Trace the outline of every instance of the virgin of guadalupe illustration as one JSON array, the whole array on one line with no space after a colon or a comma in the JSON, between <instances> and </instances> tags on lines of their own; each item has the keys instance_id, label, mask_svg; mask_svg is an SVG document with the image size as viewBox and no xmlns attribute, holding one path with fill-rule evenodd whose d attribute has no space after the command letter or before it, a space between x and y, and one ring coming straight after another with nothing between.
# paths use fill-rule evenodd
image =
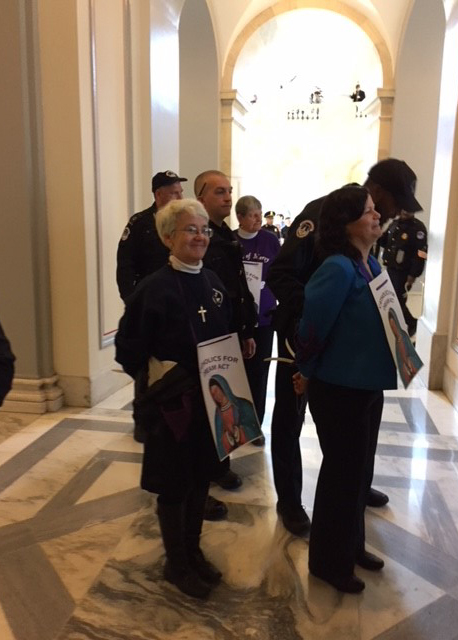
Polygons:
<instances>
[{"instance_id":1,"label":"virgin of guadalupe illustration","mask_svg":"<svg viewBox=\"0 0 458 640\"><path fill-rule=\"evenodd\" d=\"M388 312L388 317L390 326L395 338L395 347L397 366L400 376L405 387L407 387L421 367L423 363L416 352L406 331L401 326L395 310L391 307Z\"/></svg>"},{"instance_id":2,"label":"virgin of guadalupe illustration","mask_svg":"<svg viewBox=\"0 0 458 640\"><path fill-rule=\"evenodd\" d=\"M253 403L246 399L234 395L227 380L222 376L217 374L212 376L209 381L209 389L216 406L214 419L216 440L216 445L221 459L238 447L260 436L260 429Z\"/></svg>"}]
</instances>

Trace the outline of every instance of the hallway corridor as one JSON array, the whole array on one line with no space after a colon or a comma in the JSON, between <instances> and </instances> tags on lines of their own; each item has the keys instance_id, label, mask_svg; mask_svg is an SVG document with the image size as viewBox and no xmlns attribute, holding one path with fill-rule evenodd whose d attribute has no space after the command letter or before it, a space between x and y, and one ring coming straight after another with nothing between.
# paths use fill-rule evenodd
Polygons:
<instances>
[{"instance_id":1,"label":"hallway corridor","mask_svg":"<svg viewBox=\"0 0 458 640\"><path fill-rule=\"evenodd\" d=\"M232 468L242 476L245 484L235 493L212 488L213 495L228 502L228 520L204 524L203 549L223 572L223 581L205 603L190 599L162 579L163 552L155 510L155 498L138 489L142 446L133 441L130 402L132 389L130 385L92 409L70 409L36 418L22 414L0 414L0 637L4 640L298 640L302 639L357 640L458 640L458 415L442 394L427 392L418 381L412 390L387 393L377 455L375 485L390 495L388 507L367 510L368 547L384 558L387 567L379 575L356 569L367 585L362 596L343 595L307 574L308 542L290 536L277 521L269 455L270 434L267 428L265 451L249 445L235 455ZM304 471L304 503L311 514L317 472L321 456L309 413L301 437ZM273 397L269 398L268 412L272 411Z\"/></svg>"}]
</instances>

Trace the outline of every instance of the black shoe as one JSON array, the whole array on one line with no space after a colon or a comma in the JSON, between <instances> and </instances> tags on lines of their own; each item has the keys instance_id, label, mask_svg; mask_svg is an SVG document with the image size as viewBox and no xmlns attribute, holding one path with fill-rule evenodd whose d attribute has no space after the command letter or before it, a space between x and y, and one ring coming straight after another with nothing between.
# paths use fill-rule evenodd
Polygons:
<instances>
[{"instance_id":1,"label":"black shoe","mask_svg":"<svg viewBox=\"0 0 458 640\"><path fill-rule=\"evenodd\" d=\"M344 578L329 576L321 575L317 572L313 572L310 570L311 575L322 580L326 582L335 588L339 591L346 593L355 594L359 593L363 591L365 587L364 581L359 578L353 574L353 575Z\"/></svg>"},{"instance_id":2,"label":"black shoe","mask_svg":"<svg viewBox=\"0 0 458 640\"><path fill-rule=\"evenodd\" d=\"M237 489L242 485L242 481L241 477L229 469L224 475L219 478L214 480L216 484L217 484L222 488L226 490L233 490Z\"/></svg>"},{"instance_id":3,"label":"black shoe","mask_svg":"<svg viewBox=\"0 0 458 640\"><path fill-rule=\"evenodd\" d=\"M145 443L146 439L146 429L142 426L136 423L134 425L134 429L133 436L135 441L139 443Z\"/></svg>"},{"instance_id":4,"label":"black shoe","mask_svg":"<svg viewBox=\"0 0 458 640\"><path fill-rule=\"evenodd\" d=\"M251 444L261 447L265 445L265 437L266 436L262 435L260 437L256 439L251 441Z\"/></svg>"},{"instance_id":5,"label":"black shoe","mask_svg":"<svg viewBox=\"0 0 458 640\"><path fill-rule=\"evenodd\" d=\"M207 598L211 590L211 588L209 584L201 579L196 571L188 567L178 571L172 567L173 566L167 560L164 569L164 579L176 586L181 591L187 595L197 598L203 599Z\"/></svg>"},{"instance_id":6,"label":"black shoe","mask_svg":"<svg viewBox=\"0 0 458 640\"><path fill-rule=\"evenodd\" d=\"M383 569L385 563L382 559L371 553L367 551L363 551L365 552L356 558L356 564L365 569L371 571L378 571Z\"/></svg>"},{"instance_id":7,"label":"black shoe","mask_svg":"<svg viewBox=\"0 0 458 640\"><path fill-rule=\"evenodd\" d=\"M213 521L217 521L225 518L228 512L227 505L226 507L225 503L216 499L210 495L208 495L206 501L204 515L205 520Z\"/></svg>"},{"instance_id":8,"label":"black shoe","mask_svg":"<svg viewBox=\"0 0 458 640\"><path fill-rule=\"evenodd\" d=\"M211 585L215 585L219 583L222 577L222 573L209 561L205 557L201 549L199 548L188 553L188 558L189 564L197 573L201 579Z\"/></svg>"},{"instance_id":9,"label":"black shoe","mask_svg":"<svg viewBox=\"0 0 458 640\"><path fill-rule=\"evenodd\" d=\"M381 507L386 505L389 501L389 496L371 487L367 499L367 505L373 507Z\"/></svg>"},{"instance_id":10,"label":"black shoe","mask_svg":"<svg viewBox=\"0 0 458 640\"><path fill-rule=\"evenodd\" d=\"M309 533L311 525L310 519L301 505L297 507L283 506L277 503L277 512L281 519L284 527L291 533L296 536L301 537L305 536Z\"/></svg>"}]
</instances>

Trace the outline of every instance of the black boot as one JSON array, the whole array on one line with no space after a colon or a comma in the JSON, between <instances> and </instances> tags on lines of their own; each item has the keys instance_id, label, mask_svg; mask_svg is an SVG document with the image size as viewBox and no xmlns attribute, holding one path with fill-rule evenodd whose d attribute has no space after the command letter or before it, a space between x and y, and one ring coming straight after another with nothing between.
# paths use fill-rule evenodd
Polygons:
<instances>
[{"instance_id":1,"label":"black boot","mask_svg":"<svg viewBox=\"0 0 458 640\"><path fill-rule=\"evenodd\" d=\"M208 491L208 485L193 489L189 494L186 501L185 522L185 529L186 549L188 561L190 565L197 573L201 579L211 585L216 585L221 581L222 574L213 564L206 559L200 547L200 537L204 515L205 507Z\"/></svg>"},{"instance_id":2,"label":"black boot","mask_svg":"<svg viewBox=\"0 0 458 640\"><path fill-rule=\"evenodd\" d=\"M158 503L157 511L159 520L162 537L166 553L166 563L164 569L164 578L169 582L177 586L180 591L190 596L203 599L210 594L210 586L200 578L196 570L191 567L186 552L184 538L184 503L172 504L164 504Z\"/></svg>"}]
</instances>

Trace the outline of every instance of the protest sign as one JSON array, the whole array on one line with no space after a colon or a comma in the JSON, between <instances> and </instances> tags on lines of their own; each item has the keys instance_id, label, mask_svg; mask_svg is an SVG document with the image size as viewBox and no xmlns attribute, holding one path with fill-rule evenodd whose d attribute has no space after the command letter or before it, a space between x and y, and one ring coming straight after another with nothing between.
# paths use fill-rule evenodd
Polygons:
<instances>
[{"instance_id":1,"label":"protest sign","mask_svg":"<svg viewBox=\"0 0 458 640\"><path fill-rule=\"evenodd\" d=\"M262 433L254 406L246 374L237 334L234 333L197 344L200 377L205 404L218 455L221 461L227 457L229 453L240 446L260 437Z\"/></svg>"},{"instance_id":2,"label":"protest sign","mask_svg":"<svg viewBox=\"0 0 458 640\"><path fill-rule=\"evenodd\" d=\"M262 285L262 262L257 262L245 261L243 262L248 287L253 296L256 307L257 312L259 312L260 300Z\"/></svg>"},{"instance_id":3,"label":"protest sign","mask_svg":"<svg viewBox=\"0 0 458 640\"><path fill-rule=\"evenodd\" d=\"M369 283L375 301L381 317L390 349L400 377L405 388L407 388L411 381L421 368L423 364L414 347L408 334L401 307L395 291L387 272L384 271Z\"/></svg>"}]
</instances>

